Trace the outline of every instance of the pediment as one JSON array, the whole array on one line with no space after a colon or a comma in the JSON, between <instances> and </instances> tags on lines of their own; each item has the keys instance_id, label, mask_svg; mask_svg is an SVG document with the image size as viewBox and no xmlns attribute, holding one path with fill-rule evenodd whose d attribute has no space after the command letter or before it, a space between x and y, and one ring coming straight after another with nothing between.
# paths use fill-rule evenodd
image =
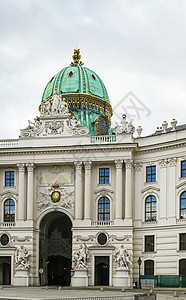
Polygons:
<instances>
[{"instance_id":1,"label":"pediment","mask_svg":"<svg viewBox=\"0 0 186 300\"><path fill-rule=\"evenodd\" d=\"M159 192L160 190L160 189L154 186L149 186L145 188L140 192L143 193L151 191L154 191Z\"/></svg>"},{"instance_id":2,"label":"pediment","mask_svg":"<svg viewBox=\"0 0 186 300\"><path fill-rule=\"evenodd\" d=\"M109 194L114 193L113 190L103 187L104 188L101 188L93 193L98 194L99 194L102 193L100 194L106 193L104 194L109 193L111 193Z\"/></svg>"},{"instance_id":3,"label":"pediment","mask_svg":"<svg viewBox=\"0 0 186 300\"><path fill-rule=\"evenodd\" d=\"M0 194L1 196L1 197L5 198L6 196L6 198L14 196L13 197L19 196L17 195L19 194L14 191L10 190L7 190L5 191Z\"/></svg>"},{"instance_id":4,"label":"pediment","mask_svg":"<svg viewBox=\"0 0 186 300\"><path fill-rule=\"evenodd\" d=\"M186 181L184 181L182 182L176 186L176 189L180 189L181 187L186 186Z\"/></svg>"}]
</instances>

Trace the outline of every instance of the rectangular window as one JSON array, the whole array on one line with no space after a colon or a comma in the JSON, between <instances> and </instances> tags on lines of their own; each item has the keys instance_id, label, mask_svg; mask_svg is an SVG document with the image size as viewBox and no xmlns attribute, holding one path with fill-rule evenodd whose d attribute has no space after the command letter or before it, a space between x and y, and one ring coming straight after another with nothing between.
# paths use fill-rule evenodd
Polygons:
<instances>
[{"instance_id":1,"label":"rectangular window","mask_svg":"<svg viewBox=\"0 0 186 300\"><path fill-rule=\"evenodd\" d=\"M186 161L182 161L181 164L181 177L186 177Z\"/></svg>"},{"instance_id":2,"label":"rectangular window","mask_svg":"<svg viewBox=\"0 0 186 300\"><path fill-rule=\"evenodd\" d=\"M182 233L181 235L180 233L180 248L179 246L180 249L178 250L186 250L186 233Z\"/></svg>"},{"instance_id":3,"label":"rectangular window","mask_svg":"<svg viewBox=\"0 0 186 300\"><path fill-rule=\"evenodd\" d=\"M150 167L146 167L146 182L155 182L156 180L156 166L148 166Z\"/></svg>"},{"instance_id":4,"label":"rectangular window","mask_svg":"<svg viewBox=\"0 0 186 300\"><path fill-rule=\"evenodd\" d=\"M99 184L109 184L109 168L100 168L99 171Z\"/></svg>"},{"instance_id":5,"label":"rectangular window","mask_svg":"<svg viewBox=\"0 0 186 300\"><path fill-rule=\"evenodd\" d=\"M5 171L5 186L14 186L14 171Z\"/></svg>"},{"instance_id":6,"label":"rectangular window","mask_svg":"<svg viewBox=\"0 0 186 300\"><path fill-rule=\"evenodd\" d=\"M151 236L145 236L145 252L154 252L154 235L149 235Z\"/></svg>"}]
</instances>

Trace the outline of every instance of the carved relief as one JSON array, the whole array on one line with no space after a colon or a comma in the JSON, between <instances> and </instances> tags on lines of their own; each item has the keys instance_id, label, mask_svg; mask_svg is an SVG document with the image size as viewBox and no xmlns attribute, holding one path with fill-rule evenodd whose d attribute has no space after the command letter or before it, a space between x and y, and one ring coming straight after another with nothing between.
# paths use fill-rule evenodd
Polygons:
<instances>
[{"instance_id":1,"label":"carved relief","mask_svg":"<svg viewBox=\"0 0 186 300\"><path fill-rule=\"evenodd\" d=\"M132 169L133 164L133 160L128 159L128 160L123 161L125 162L125 168L128 169Z\"/></svg>"},{"instance_id":2,"label":"carved relief","mask_svg":"<svg viewBox=\"0 0 186 300\"><path fill-rule=\"evenodd\" d=\"M18 248L17 249L15 258L16 268L17 269L22 269L26 270L30 268L29 258L30 254L30 252L22 245Z\"/></svg>"},{"instance_id":3,"label":"carved relief","mask_svg":"<svg viewBox=\"0 0 186 300\"><path fill-rule=\"evenodd\" d=\"M159 161L160 168L164 168L167 167L168 159L163 159Z\"/></svg>"},{"instance_id":4,"label":"carved relief","mask_svg":"<svg viewBox=\"0 0 186 300\"><path fill-rule=\"evenodd\" d=\"M141 163L135 163L134 166L135 171L138 172L138 171L142 171L143 164Z\"/></svg>"},{"instance_id":5,"label":"carved relief","mask_svg":"<svg viewBox=\"0 0 186 300\"><path fill-rule=\"evenodd\" d=\"M81 244L79 248L79 250L75 251L73 254L72 260L74 264L74 268L77 269L85 269L85 271L88 267L87 264L88 256L89 258L88 250L87 246L85 244Z\"/></svg>"}]
</instances>

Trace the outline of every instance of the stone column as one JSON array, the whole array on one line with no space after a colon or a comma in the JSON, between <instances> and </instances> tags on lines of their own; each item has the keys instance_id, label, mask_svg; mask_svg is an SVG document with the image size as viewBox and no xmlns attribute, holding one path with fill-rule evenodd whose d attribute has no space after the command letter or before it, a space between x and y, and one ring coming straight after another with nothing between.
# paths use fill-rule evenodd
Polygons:
<instances>
[{"instance_id":1,"label":"stone column","mask_svg":"<svg viewBox=\"0 0 186 300\"><path fill-rule=\"evenodd\" d=\"M82 166L82 162L75 162L76 171L75 180L75 219L78 220L82 220L83 216L83 198L82 187L83 181Z\"/></svg>"},{"instance_id":2,"label":"stone column","mask_svg":"<svg viewBox=\"0 0 186 300\"><path fill-rule=\"evenodd\" d=\"M117 160L115 161L116 169L116 219L122 219L122 174L123 160Z\"/></svg>"},{"instance_id":3,"label":"stone column","mask_svg":"<svg viewBox=\"0 0 186 300\"><path fill-rule=\"evenodd\" d=\"M27 169L28 173L27 186L27 220L33 220L33 213L34 205L34 201L33 192L34 194L33 188L33 184L34 178L33 174L34 170L34 164L32 163L28 163L30 164L26 164Z\"/></svg>"},{"instance_id":4,"label":"stone column","mask_svg":"<svg viewBox=\"0 0 186 300\"><path fill-rule=\"evenodd\" d=\"M132 169L133 161L131 160L126 160L125 163L126 174L125 177L125 219L132 219Z\"/></svg>"},{"instance_id":5,"label":"stone column","mask_svg":"<svg viewBox=\"0 0 186 300\"><path fill-rule=\"evenodd\" d=\"M176 166L177 158L172 158L168 160L169 167L168 170L168 217L176 220L176 206L175 195L176 177Z\"/></svg>"},{"instance_id":6,"label":"stone column","mask_svg":"<svg viewBox=\"0 0 186 300\"><path fill-rule=\"evenodd\" d=\"M159 218L162 219L166 219L167 215L167 165L168 161L167 159L163 159L159 161L160 169L160 191L159 208L160 206L159 214Z\"/></svg>"},{"instance_id":7,"label":"stone column","mask_svg":"<svg viewBox=\"0 0 186 300\"><path fill-rule=\"evenodd\" d=\"M90 161L86 161L88 162L84 162L85 168L85 187L84 204L84 219L90 219L90 214L91 198L91 168L92 162Z\"/></svg>"},{"instance_id":8,"label":"stone column","mask_svg":"<svg viewBox=\"0 0 186 300\"><path fill-rule=\"evenodd\" d=\"M19 172L19 194L18 211L18 220L23 221L25 220L25 164L21 163L19 164L17 164L17 165Z\"/></svg>"},{"instance_id":9,"label":"stone column","mask_svg":"<svg viewBox=\"0 0 186 300\"><path fill-rule=\"evenodd\" d=\"M141 184L143 179L142 174L142 163L137 163L134 165L135 175L135 194L134 209L135 217L134 215L134 220L136 220L136 222L140 220L142 220L142 210L143 208L140 200L140 196L142 184Z\"/></svg>"}]
</instances>

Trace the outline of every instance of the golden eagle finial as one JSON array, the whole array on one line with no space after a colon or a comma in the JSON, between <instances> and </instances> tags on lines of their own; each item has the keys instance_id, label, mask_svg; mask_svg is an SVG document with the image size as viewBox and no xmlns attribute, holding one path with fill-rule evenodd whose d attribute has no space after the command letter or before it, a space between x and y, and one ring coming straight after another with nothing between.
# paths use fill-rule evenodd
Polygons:
<instances>
[{"instance_id":1,"label":"golden eagle finial","mask_svg":"<svg viewBox=\"0 0 186 300\"><path fill-rule=\"evenodd\" d=\"M80 49L74 49L74 53L72 57L74 61L74 64L77 66L81 58L80 51Z\"/></svg>"}]
</instances>

